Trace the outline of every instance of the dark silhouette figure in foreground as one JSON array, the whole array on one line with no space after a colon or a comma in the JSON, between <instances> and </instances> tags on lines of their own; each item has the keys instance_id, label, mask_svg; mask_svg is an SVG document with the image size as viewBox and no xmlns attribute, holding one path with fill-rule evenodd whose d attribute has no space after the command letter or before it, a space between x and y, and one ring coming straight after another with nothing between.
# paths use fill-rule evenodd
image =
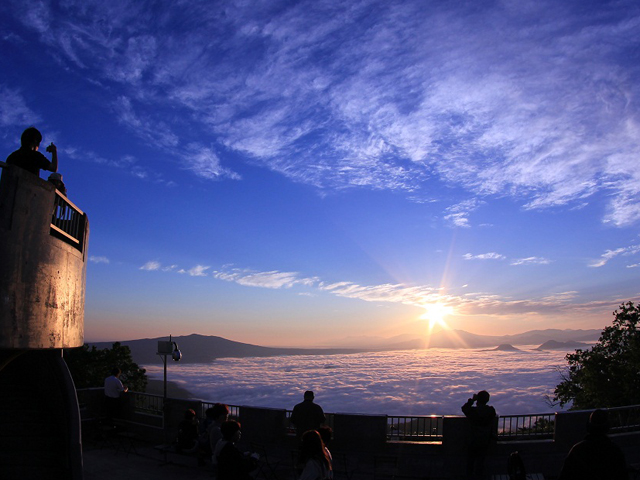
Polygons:
<instances>
[{"instance_id":1,"label":"dark silhouette figure in foreground","mask_svg":"<svg viewBox=\"0 0 640 480\"><path fill-rule=\"evenodd\" d=\"M314 403L314 395L313 391L306 391L304 394L304 401L294 406L290 420L295 426L299 440L303 434L309 430L318 430L321 425L325 423L326 419L324 412L320 405Z\"/></svg>"},{"instance_id":2,"label":"dark silhouette figure in foreground","mask_svg":"<svg viewBox=\"0 0 640 480\"><path fill-rule=\"evenodd\" d=\"M42 134L34 127L29 127L23 133L21 137L21 145L20 149L13 152L7 157L6 164L15 165L28 171L38 176L41 169L57 173L58 167L57 147L52 143L46 148L47 152L51 153L52 159L50 162L43 154L38 151L42 138Z\"/></svg>"},{"instance_id":3,"label":"dark silhouette figure in foreground","mask_svg":"<svg viewBox=\"0 0 640 480\"><path fill-rule=\"evenodd\" d=\"M215 447L214 455L217 465L217 480L252 480L251 472L257 468L257 454L250 455L241 453L235 445L241 439L241 424L232 420L223 423L221 427L222 438Z\"/></svg>"},{"instance_id":4,"label":"dark silhouette figure in foreground","mask_svg":"<svg viewBox=\"0 0 640 480\"><path fill-rule=\"evenodd\" d=\"M193 409L187 409L184 413L184 419L180 422L176 442L176 450L180 452L189 453L193 453L197 451L200 443L198 442L199 436L198 428L199 422L196 413Z\"/></svg>"},{"instance_id":5,"label":"dark silhouette figure in foreground","mask_svg":"<svg viewBox=\"0 0 640 480\"><path fill-rule=\"evenodd\" d=\"M627 480L628 476L624 454L618 445L612 442L607 435L609 428L608 413L604 410L597 409L591 414L587 428L588 432L584 440L574 445L566 458L558 480Z\"/></svg>"},{"instance_id":6,"label":"dark silhouette figure in foreground","mask_svg":"<svg viewBox=\"0 0 640 480\"><path fill-rule=\"evenodd\" d=\"M469 421L470 433L469 431L467 458L466 472L469 479L482 478L484 471L484 464L487 453L490 447L496 438L496 412L494 408L488 405L490 394L483 390L474 395L461 407L462 411Z\"/></svg>"},{"instance_id":7,"label":"dark silhouette figure in foreground","mask_svg":"<svg viewBox=\"0 0 640 480\"><path fill-rule=\"evenodd\" d=\"M303 467L302 472L297 480L328 480L333 478L331 459L318 431L314 430L309 430L304 433L302 437L300 456L300 462Z\"/></svg>"}]
</instances>

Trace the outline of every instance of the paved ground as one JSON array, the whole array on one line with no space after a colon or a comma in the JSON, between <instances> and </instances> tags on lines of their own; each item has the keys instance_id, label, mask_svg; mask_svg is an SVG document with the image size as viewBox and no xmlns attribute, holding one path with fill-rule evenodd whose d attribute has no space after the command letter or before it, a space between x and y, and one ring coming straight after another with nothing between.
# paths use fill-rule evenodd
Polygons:
<instances>
[{"instance_id":1,"label":"paved ground","mask_svg":"<svg viewBox=\"0 0 640 480\"><path fill-rule=\"evenodd\" d=\"M83 455L85 480L173 480L185 478L191 480L212 480L210 463L199 467L196 458L187 456L172 454L168 454L169 463L165 462L162 454L156 450L150 445L135 443L135 450L128 452L122 447L129 448L132 444L125 442L101 445L89 445L84 447ZM256 480L294 480L291 458L284 458L290 456L292 452L280 452L280 458L272 458L269 465L265 464L262 458L261 470L257 471ZM336 464L335 480L345 479L358 480L370 480L372 476L370 471L350 471L348 475L339 471L340 466ZM360 465L360 470L365 465Z\"/></svg>"},{"instance_id":2,"label":"paved ground","mask_svg":"<svg viewBox=\"0 0 640 480\"><path fill-rule=\"evenodd\" d=\"M84 480L174 480L184 478L196 480L204 479L212 480L210 465L198 467L196 458L175 455L170 458L171 463L165 463L161 454L150 446L136 445L136 452L129 453L109 446L85 448L83 453L84 471Z\"/></svg>"}]
</instances>

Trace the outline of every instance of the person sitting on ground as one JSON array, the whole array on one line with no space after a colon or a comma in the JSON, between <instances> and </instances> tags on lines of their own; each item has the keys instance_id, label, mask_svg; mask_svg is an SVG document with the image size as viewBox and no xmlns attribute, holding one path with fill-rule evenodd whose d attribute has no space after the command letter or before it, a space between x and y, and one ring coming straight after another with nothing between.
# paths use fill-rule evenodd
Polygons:
<instances>
[{"instance_id":1,"label":"person sitting on ground","mask_svg":"<svg viewBox=\"0 0 640 480\"><path fill-rule=\"evenodd\" d=\"M176 443L176 449L178 452L189 453L194 453L199 449L198 434L198 419L194 410L192 409L187 409L184 414L184 418L180 423Z\"/></svg>"},{"instance_id":2,"label":"person sitting on ground","mask_svg":"<svg viewBox=\"0 0 640 480\"><path fill-rule=\"evenodd\" d=\"M252 480L251 472L257 468L257 454L248 455L248 452L244 454L239 451L235 445L241 439L241 426L239 422L231 420L224 422L221 426L222 439L217 444L214 451L215 464L217 465L217 480Z\"/></svg>"},{"instance_id":3,"label":"person sitting on ground","mask_svg":"<svg viewBox=\"0 0 640 480\"><path fill-rule=\"evenodd\" d=\"M325 423L326 419L324 412L320 405L314 403L314 391L306 391L304 394L304 401L294 406L290 420L290 422L295 425L298 439L308 430L318 430L321 425Z\"/></svg>"},{"instance_id":4,"label":"person sitting on ground","mask_svg":"<svg viewBox=\"0 0 640 480\"><path fill-rule=\"evenodd\" d=\"M208 443L212 453L220 439L222 439L222 435L221 428L222 424L228 420L229 410L228 406L217 402L214 406L207 410L208 414L211 415L212 421L207 429Z\"/></svg>"},{"instance_id":5,"label":"person sitting on ground","mask_svg":"<svg viewBox=\"0 0 640 480\"><path fill-rule=\"evenodd\" d=\"M487 391L483 390L474 395L461 407L462 411L469 421L470 427L470 434L468 439L467 462L467 478L483 478L484 463L487 453L496 436L496 420L497 416L494 407L488 405L490 395ZM476 406L472 405L476 402Z\"/></svg>"},{"instance_id":6,"label":"person sitting on ground","mask_svg":"<svg viewBox=\"0 0 640 480\"><path fill-rule=\"evenodd\" d=\"M574 445L565 460L558 480L627 480L628 476L625 458L621 449L607 435L609 428L608 414L606 410L596 409L590 416L587 428L587 434L584 440Z\"/></svg>"},{"instance_id":7,"label":"person sitting on ground","mask_svg":"<svg viewBox=\"0 0 640 480\"><path fill-rule=\"evenodd\" d=\"M51 153L52 159L50 162L43 154L38 151L42 138L42 134L34 127L29 127L22 133L20 149L13 152L6 158L6 163L10 165L15 165L28 171L39 177L40 169L57 173L58 167L57 147L52 143L46 148L47 152Z\"/></svg>"},{"instance_id":8,"label":"person sitting on ground","mask_svg":"<svg viewBox=\"0 0 640 480\"><path fill-rule=\"evenodd\" d=\"M299 480L329 480L333 478L333 472L331 462L324 444L317 430L310 430L305 432L302 436L300 455L300 461L303 466L303 470L298 479Z\"/></svg>"}]
</instances>

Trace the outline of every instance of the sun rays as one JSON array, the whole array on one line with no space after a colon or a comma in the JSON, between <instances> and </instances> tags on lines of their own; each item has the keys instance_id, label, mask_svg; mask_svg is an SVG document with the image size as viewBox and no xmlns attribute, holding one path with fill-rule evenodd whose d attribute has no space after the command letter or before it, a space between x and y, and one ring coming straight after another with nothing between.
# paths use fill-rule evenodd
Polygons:
<instances>
[{"instance_id":1,"label":"sun rays","mask_svg":"<svg viewBox=\"0 0 640 480\"><path fill-rule=\"evenodd\" d=\"M439 327L446 329L450 328L446 322L445 317L454 313L454 308L443 303L438 302L422 305L421 307L425 309L425 313L420 316L421 319L428 320L429 326L429 335L433 330L434 328Z\"/></svg>"}]
</instances>

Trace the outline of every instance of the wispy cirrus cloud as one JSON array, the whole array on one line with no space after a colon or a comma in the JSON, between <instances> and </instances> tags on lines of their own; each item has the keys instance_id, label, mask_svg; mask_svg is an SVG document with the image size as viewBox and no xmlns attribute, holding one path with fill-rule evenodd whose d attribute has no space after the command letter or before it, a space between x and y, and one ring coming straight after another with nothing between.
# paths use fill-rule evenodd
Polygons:
<instances>
[{"instance_id":1,"label":"wispy cirrus cloud","mask_svg":"<svg viewBox=\"0 0 640 480\"><path fill-rule=\"evenodd\" d=\"M495 252L487 252L489 253L478 254L474 255L470 253L463 254L463 258L466 260L504 260L507 258L503 255Z\"/></svg>"},{"instance_id":2,"label":"wispy cirrus cloud","mask_svg":"<svg viewBox=\"0 0 640 480\"><path fill-rule=\"evenodd\" d=\"M131 99L122 96L115 103L115 108L118 113L120 122L127 125L140 137L150 142L159 144L164 150L172 153L186 169L190 170L198 176L207 179L217 179L221 178L240 179L240 175L222 166L219 157L212 148L197 142L191 142L185 145L180 140L178 136L164 120L159 121L150 116L142 116L134 110Z\"/></svg>"},{"instance_id":3,"label":"wispy cirrus cloud","mask_svg":"<svg viewBox=\"0 0 640 480\"><path fill-rule=\"evenodd\" d=\"M446 208L445 211L444 219L452 225L458 227L463 227L467 228L470 227L469 219L469 215L479 207L484 202L481 202L477 199L469 199Z\"/></svg>"},{"instance_id":4,"label":"wispy cirrus cloud","mask_svg":"<svg viewBox=\"0 0 640 480\"><path fill-rule=\"evenodd\" d=\"M139 268L140 270L151 271L156 271L161 269L161 265L160 262L156 261L149 261Z\"/></svg>"},{"instance_id":5,"label":"wispy cirrus cloud","mask_svg":"<svg viewBox=\"0 0 640 480\"><path fill-rule=\"evenodd\" d=\"M16 126L24 127L26 125L34 124L40 121L40 116L33 111L28 105L22 93L19 89L13 89L0 84L0 126L4 128Z\"/></svg>"},{"instance_id":6,"label":"wispy cirrus cloud","mask_svg":"<svg viewBox=\"0 0 640 480\"><path fill-rule=\"evenodd\" d=\"M75 160L86 161L128 171L131 175L139 179L169 186L175 186L175 182L171 180L166 180L162 174L142 164L132 155L124 155L118 158L107 158L92 151L88 150L84 150L74 145L66 144L64 148L57 149L66 156Z\"/></svg>"},{"instance_id":7,"label":"wispy cirrus cloud","mask_svg":"<svg viewBox=\"0 0 640 480\"><path fill-rule=\"evenodd\" d=\"M606 250L601 256L599 260L595 260L588 266L596 268L606 265L609 261L618 256L631 256L640 253L640 245L632 245L627 247L622 247L612 250Z\"/></svg>"},{"instance_id":8,"label":"wispy cirrus cloud","mask_svg":"<svg viewBox=\"0 0 640 480\"><path fill-rule=\"evenodd\" d=\"M211 267L209 266L197 265L186 271L187 274L191 276L207 276L207 272Z\"/></svg>"},{"instance_id":9,"label":"wispy cirrus cloud","mask_svg":"<svg viewBox=\"0 0 640 480\"><path fill-rule=\"evenodd\" d=\"M552 262L550 260L543 257L538 257L532 256L534 257L529 257L517 259L513 260L510 264L515 266L520 265L546 265Z\"/></svg>"},{"instance_id":10,"label":"wispy cirrus cloud","mask_svg":"<svg viewBox=\"0 0 640 480\"><path fill-rule=\"evenodd\" d=\"M248 287L274 289L290 289L296 287L305 287L300 295L311 295L317 292L368 302L383 303L393 303L420 307L432 303L441 303L454 307L457 313L467 315L558 314L580 309L590 311L606 308L621 301L620 299L592 302L576 302L579 298L578 292L574 291L559 292L538 298L516 299L480 292L468 292L460 294L445 293L442 288L425 285L392 284L362 285L350 281L327 282L316 276L304 276L299 273L274 270L268 271L258 271L246 268L226 267L208 272L210 267L198 265L189 269L179 268L175 265L167 267L156 261L149 261L141 269L153 271L167 271L201 277L210 277Z\"/></svg>"},{"instance_id":11,"label":"wispy cirrus cloud","mask_svg":"<svg viewBox=\"0 0 640 480\"><path fill-rule=\"evenodd\" d=\"M178 271L178 266L174 264L168 265L163 266L159 261L148 261L143 265L139 268L140 270L151 271L174 272ZM179 273L189 273L181 269ZM198 267L192 267L195 269ZM192 270L195 272L196 270Z\"/></svg>"},{"instance_id":12,"label":"wispy cirrus cloud","mask_svg":"<svg viewBox=\"0 0 640 480\"><path fill-rule=\"evenodd\" d=\"M426 303L438 301L442 302L446 299L437 288L426 286L411 286L400 284L389 284L364 286L349 282L339 282L325 285L321 285L321 289L338 296L358 299L371 302L384 302L399 303L420 306Z\"/></svg>"},{"instance_id":13,"label":"wispy cirrus cloud","mask_svg":"<svg viewBox=\"0 0 640 480\"><path fill-rule=\"evenodd\" d=\"M89 261L93 263L100 263L109 264L110 262L110 260L105 256L96 256L92 255L89 257Z\"/></svg>"},{"instance_id":14,"label":"wispy cirrus cloud","mask_svg":"<svg viewBox=\"0 0 640 480\"><path fill-rule=\"evenodd\" d=\"M640 174L635 167L640 150L638 139L638 66L627 60L640 31L640 16L625 0L602 15L601 9L549 1L524 3L517 12L505 4L487 3L473 10L466 4L447 5L373 0L339 5L331 1L307 0L277 10L230 2L223 15L199 2L155 7L149 2L84 2L81 9L69 1L52 13L44 3L34 2L25 16L22 2L13 2L14 15L60 55L98 83L111 82L123 93L116 102L116 114L132 131L162 148L169 147L182 164L181 150L191 142L181 138L188 129L291 179L324 189L361 188L402 190L413 196L435 179L485 199L493 196L510 197L530 210L586 203L600 192L608 195L608 212L602 220L621 227L640 220ZM211 151L186 167L204 178L234 177ZM461 227L470 225L463 211L446 211L446 220ZM188 33L176 27L189 24Z\"/></svg>"},{"instance_id":15,"label":"wispy cirrus cloud","mask_svg":"<svg viewBox=\"0 0 640 480\"><path fill-rule=\"evenodd\" d=\"M218 279L236 283L245 286L268 288L274 289L285 288L290 288L297 285L311 286L318 282L318 279L301 277L297 272L284 272L276 271L258 272L246 269L241 269L235 268L230 270L213 272L213 276Z\"/></svg>"}]
</instances>

